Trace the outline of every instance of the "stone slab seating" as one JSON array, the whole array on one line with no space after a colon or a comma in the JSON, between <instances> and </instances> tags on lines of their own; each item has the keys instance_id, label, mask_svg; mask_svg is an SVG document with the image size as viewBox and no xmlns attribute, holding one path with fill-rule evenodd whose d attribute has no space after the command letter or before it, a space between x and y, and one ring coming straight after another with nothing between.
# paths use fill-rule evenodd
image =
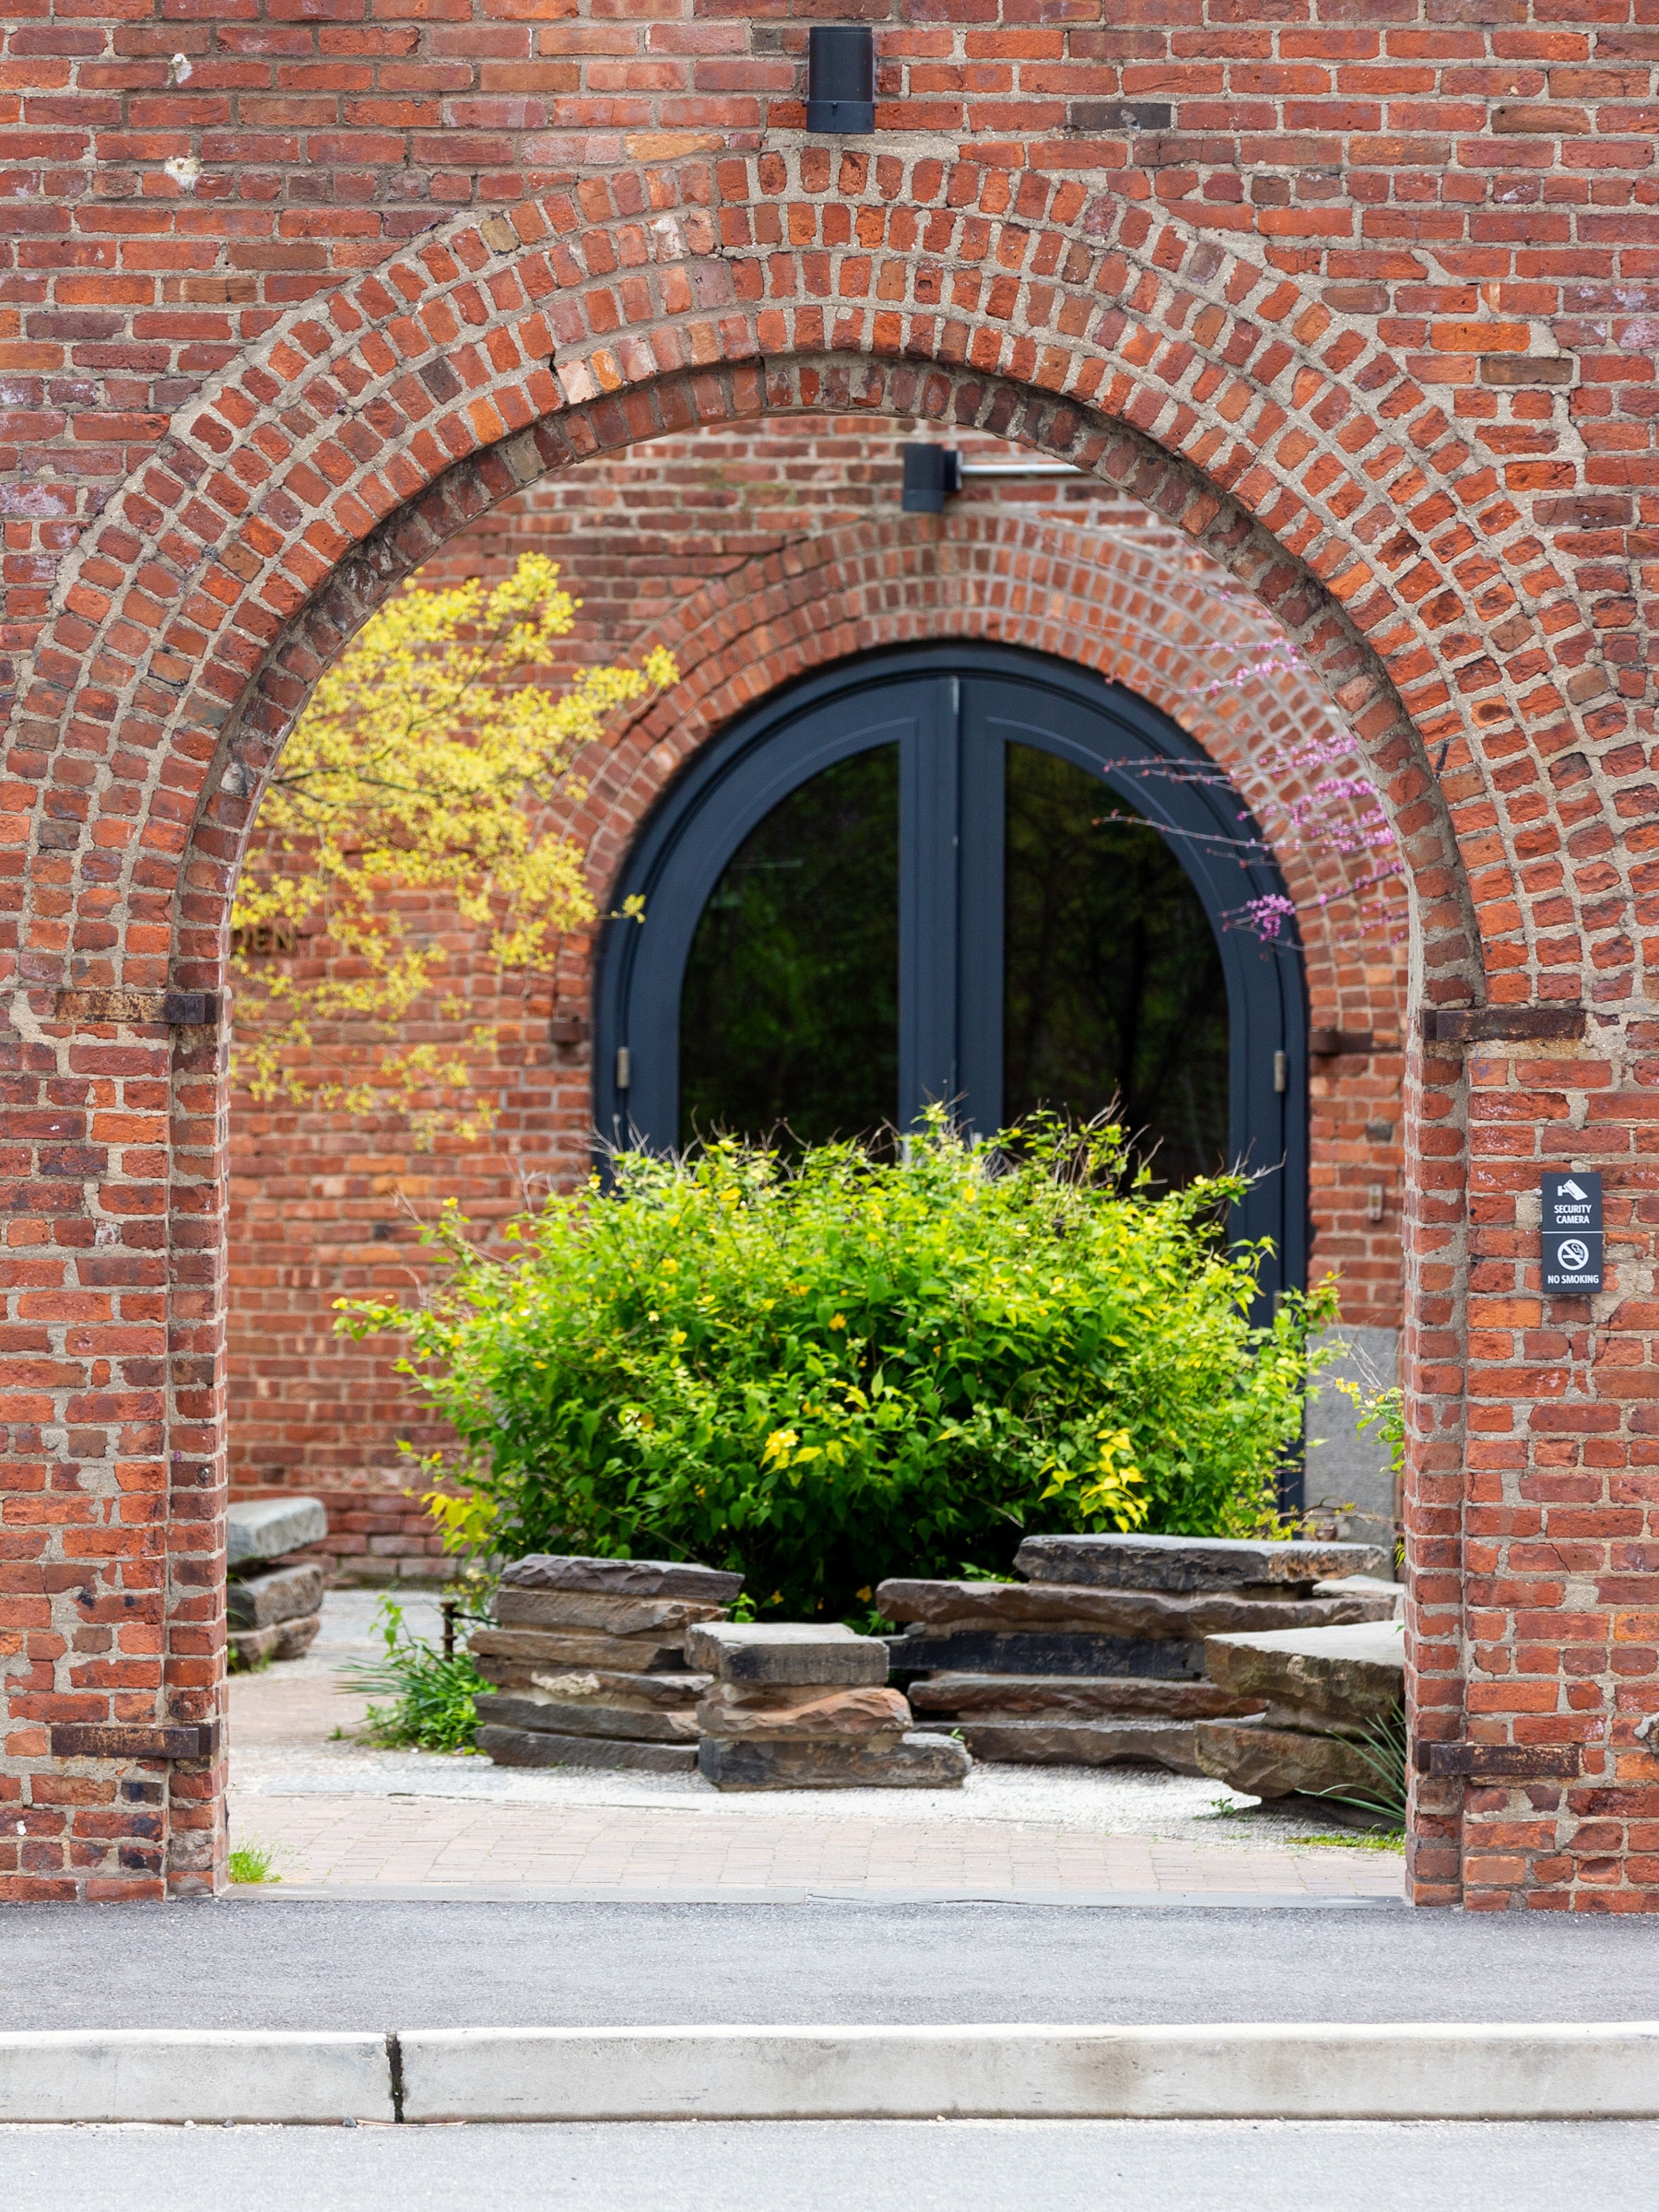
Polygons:
<instances>
[{"instance_id":1,"label":"stone slab seating","mask_svg":"<svg viewBox=\"0 0 1659 2212\"><path fill-rule=\"evenodd\" d=\"M960 1785L972 1763L966 1749L950 1736L913 1731L908 1702L887 1686L888 1649L879 1639L861 1638L841 1624L700 1624L688 1633L688 1654L714 1678L698 1707L700 1771L724 1791L835 1787L948 1787Z\"/></svg>"},{"instance_id":2,"label":"stone slab seating","mask_svg":"<svg viewBox=\"0 0 1659 2212\"><path fill-rule=\"evenodd\" d=\"M1159 1591L1175 1594L1259 1587L1265 1594L1290 1595L1290 1587L1311 1590L1314 1583L1353 1575L1381 1576L1390 1564L1387 1551L1377 1546L1303 1541L1275 1542L1133 1534L1041 1535L1027 1537L1015 1557L1016 1572L1032 1582Z\"/></svg>"},{"instance_id":3,"label":"stone slab seating","mask_svg":"<svg viewBox=\"0 0 1659 2212\"><path fill-rule=\"evenodd\" d=\"M1402 1703L1404 1691L1404 1633L1393 1620L1366 1626L1212 1637L1205 1647L1211 1682L1222 1693L1259 1707L1259 1719L1215 1718L1197 1724L1194 1747L1201 1769L1239 1791L1267 1799L1376 1797L1380 1778L1361 1753L1368 1735Z\"/></svg>"},{"instance_id":4,"label":"stone slab seating","mask_svg":"<svg viewBox=\"0 0 1659 2212\"><path fill-rule=\"evenodd\" d=\"M916 1711L951 1718L977 1758L1032 1763L1152 1762L1193 1775L1199 1772L1194 1730L1198 1720L1246 1717L1261 1704L1204 1679L1206 1640L1223 1632L1314 1630L1388 1619L1397 1594L1371 1573L1387 1562L1378 1547L1124 1535L1027 1538L1015 1558L1021 1582L888 1580L877 1588L877 1606L905 1632L888 1641L895 1674L907 1677Z\"/></svg>"},{"instance_id":5,"label":"stone slab seating","mask_svg":"<svg viewBox=\"0 0 1659 2212\"><path fill-rule=\"evenodd\" d=\"M260 1572L262 1563L282 1558L324 1540L328 1532L326 1511L314 1498L284 1496L230 1504L227 1518L227 1601L229 1660L233 1668L246 1669L302 1655L319 1632L326 1574L321 1563L304 1560Z\"/></svg>"},{"instance_id":6,"label":"stone slab seating","mask_svg":"<svg viewBox=\"0 0 1659 2212\"><path fill-rule=\"evenodd\" d=\"M697 1766L697 1702L712 1677L687 1664L686 1641L694 1630L723 1620L724 1608L741 1591L742 1576L698 1564L535 1554L507 1567L497 1588L494 1627L475 1630L468 1641L475 1665L494 1687L477 1697L477 1746L500 1765L690 1772Z\"/></svg>"},{"instance_id":7,"label":"stone slab seating","mask_svg":"<svg viewBox=\"0 0 1659 2212\"><path fill-rule=\"evenodd\" d=\"M227 1512L227 1556L229 1567L237 1568L249 1562L282 1558L325 1540L328 1531L327 1512L320 1500L305 1496L286 1496L231 1503Z\"/></svg>"}]
</instances>

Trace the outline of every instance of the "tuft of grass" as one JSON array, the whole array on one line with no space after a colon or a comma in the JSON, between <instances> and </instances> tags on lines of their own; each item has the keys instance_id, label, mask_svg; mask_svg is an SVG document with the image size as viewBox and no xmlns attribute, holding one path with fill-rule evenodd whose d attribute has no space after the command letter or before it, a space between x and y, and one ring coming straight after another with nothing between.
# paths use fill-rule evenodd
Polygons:
<instances>
[{"instance_id":1,"label":"tuft of grass","mask_svg":"<svg viewBox=\"0 0 1659 2212\"><path fill-rule=\"evenodd\" d=\"M1405 1848L1404 1830L1380 1833L1355 1831L1313 1834L1299 1837L1296 1841L1299 1848L1302 1846L1335 1847L1363 1851L1402 1853Z\"/></svg>"},{"instance_id":2,"label":"tuft of grass","mask_svg":"<svg viewBox=\"0 0 1659 2212\"><path fill-rule=\"evenodd\" d=\"M1369 1725L1354 1747L1373 1779L1370 1794L1351 1794L1333 1790L1312 1794L1388 1820L1403 1830L1407 1807L1407 1767L1409 1746L1404 1709L1396 1704L1385 1716Z\"/></svg>"},{"instance_id":3,"label":"tuft of grass","mask_svg":"<svg viewBox=\"0 0 1659 2212\"><path fill-rule=\"evenodd\" d=\"M386 1748L416 1748L441 1752L470 1752L477 1722L473 1698L490 1687L464 1651L449 1658L406 1629L402 1605L390 1597L382 1601L376 1621L385 1647L383 1655L373 1661L347 1661L339 1671L347 1677L345 1688L391 1697L390 1705L369 1705L362 1735L369 1743Z\"/></svg>"},{"instance_id":4,"label":"tuft of grass","mask_svg":"<svg viewBox=\"0 0 1659 2212\"><path fill-rule=\"evenodd\" d=\"M232 1848L229 1854L228 1867L230 1882L241 1885L255 1885L280 1881L283 1877L275 1871L276 1851L274 1847L256 1841L251 1841Z\"/></svg>"}]
</instances>

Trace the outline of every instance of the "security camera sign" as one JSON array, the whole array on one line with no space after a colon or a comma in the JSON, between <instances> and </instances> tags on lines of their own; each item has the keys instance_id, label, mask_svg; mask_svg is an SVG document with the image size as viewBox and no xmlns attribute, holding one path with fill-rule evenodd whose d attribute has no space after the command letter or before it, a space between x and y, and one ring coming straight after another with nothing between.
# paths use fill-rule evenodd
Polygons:
<instances>
[{"instance_id":1,"label":"security camera sign","mask_svg":"<svg viewBox=\"0 0 1659 2212\"><path fill-rule=\"evenodd\" d=\"M1576 1171L1566 1173L1547 1173L1542 1180L1542 1238L1543 1288L1547 1294L1585 1294L1603 1289L1604 1241L1602 1181L1599 1171Z\"/></svg>"}]
</instances>

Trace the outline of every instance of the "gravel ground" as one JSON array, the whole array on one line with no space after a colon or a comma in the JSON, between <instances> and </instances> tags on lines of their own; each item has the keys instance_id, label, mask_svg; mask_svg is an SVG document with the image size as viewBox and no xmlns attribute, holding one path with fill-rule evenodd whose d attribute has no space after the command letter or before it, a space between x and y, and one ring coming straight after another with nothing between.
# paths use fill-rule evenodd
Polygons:
<instances>
[{"instance_id":1,"label":"gravel ground","mask_svg":"<svg viewBox=\"0 0 1659 2212\"><path fill-rule=\"evenodd\" d=\"M341 1662L378 1652L373 1625L382 1594L371 1590L340 1590L327 1595L323 1631L305 1658L233 1680L231 1690L231 1776L238 1794L413 1796L568 1806L635 1806L695 1813L730 1812L733 1803L700 1777L499 1769L477 1756L375 1750L353 1739L366 1700L336 1688ZM913 1824L924 1805L929 1821L1023 1823L1226 1845L1292 1848L1329 1828L1264 1806L1209 1779L1177 1776L1148 1769L1026 1768L981 1764L959 1791L801 1791L767 1794L768 1815L891 1820ZM441 1629L437 1599L425 1592L400 1596L410 1630L435 1642ZM348 1733L331 1741L335 1726Z\"/></svg>"}]
</instances>

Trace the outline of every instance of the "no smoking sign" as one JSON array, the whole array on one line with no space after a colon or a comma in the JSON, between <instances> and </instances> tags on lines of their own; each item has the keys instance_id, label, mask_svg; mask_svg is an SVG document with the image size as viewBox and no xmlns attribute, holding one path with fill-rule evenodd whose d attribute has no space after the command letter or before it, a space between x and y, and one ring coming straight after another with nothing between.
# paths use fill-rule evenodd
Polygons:
<instances>
[{"instance_id":1,"label":"no smoking sign","mask_svg":"<svg viewBox=\"0 0 1659 2212\"><path fill-rule=\"evenodd\" d=\"M1542 1180L1542 1220L1541 1249L1544 1291L1556 1294L1585 1294L1604 1288L1604 1236L1602 1180L1599 1171L1577 1171L1545 1174Z\"/></svg>"}]
</instances>

